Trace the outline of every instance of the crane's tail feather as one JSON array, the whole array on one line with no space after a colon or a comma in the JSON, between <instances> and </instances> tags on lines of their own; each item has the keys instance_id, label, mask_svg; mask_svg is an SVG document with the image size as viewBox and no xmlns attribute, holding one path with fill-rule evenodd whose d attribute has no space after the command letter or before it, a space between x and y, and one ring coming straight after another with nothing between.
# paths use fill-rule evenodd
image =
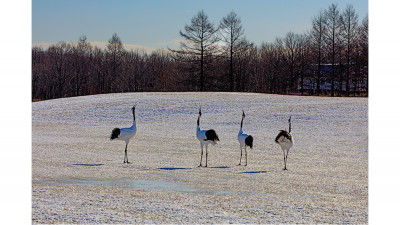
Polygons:
<instances>
[{"instance_id":1,"label":"crane's tail feather","mask_svg":"<svg viewBox=\"0 0 400 225\"><path fill-rule=\"evenodd\" d=\"M118 128L114 128L112 131L110 138L110 140L112 140L116 138L118 138L118 137L120 134L120 129Z\"/></svg>"},{"instance_id":2,"label":"crane's tail feather","mask_svg":"<svg viewBox=\"0 0 400 225\"><path fill-rule=\"evenodd\" d=\"M275 142L278 143L279 143L279 139L283 136L285 138L289 140L292 140L291 136L290 132L289 134L286 130L280 130L280 132L275 139Z\"/></svg>"},{"instance_id":3,"label":"crane's tail feather","mask_svg":"<svg viewBox=\"0 0 400 225\"><path fill-rule=\"evenodd\" d=\"M219 140L220 141L218 136L215 131L216 130L210 129L212 130L207 130L205 134L207 139L208 140L213 142L211 142L213 145L218 144Z\"/></svg>"},{"instance_id":4,"label":"crane's tail feather","mask_svg":"<svg viewBox=\"0 0 400 225\"><path fill-rule=\"evenodd\" d=\"M253 138L250 134L245 140L245 144L248 146L252 149L253 147Z\"/></svg>"}]
</instances>

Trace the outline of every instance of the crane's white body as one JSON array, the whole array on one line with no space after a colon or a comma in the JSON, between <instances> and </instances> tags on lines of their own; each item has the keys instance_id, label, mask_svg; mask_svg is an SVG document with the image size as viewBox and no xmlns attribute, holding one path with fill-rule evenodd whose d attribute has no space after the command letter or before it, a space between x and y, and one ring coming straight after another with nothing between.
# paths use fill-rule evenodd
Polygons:
<instances>
[{"instance_id":1,"label":"crane's white body","mask_svg":"<svg viewBox=\"0 0 400 225\"><path fill-rule=\"evenodd\" d=\"M240 145L240 150L241 154L240 157L240 161L238 165L241 165L241 161L243 153L243 148L244 148L246 160L245 166L247 166L247 147L248 145L251 149L252 148L253 142L253 137L250 135L243 133L242 126L243 128L243 121L245 117L245 114L243 110L242 109L243 115L242 113L242 118L239 132L238 133L238 141ZM246 139L248 139L247 142L246 144Z\"/></svg>"},{"instance_id":2,"label":"crane's white body","mask_svg":"<svg viewBox=\"0 0 400 225\"><path fill-rule=\"evenodd\" d=\"M239 131L238 136L238 141L240 145L240 149L241 148L245 147L245 139L248 138L249 135L243 133L242 127Z\"/></svg>"},{"instance_id":3,"label":"crane's white body","mask_svg":"<svg viewBox=\"0 0 400 225\"><path fill-rule=\"evenodd\" d=\"M127 128L122 128L121 127L119 136L114 140L121 140L126 142L126 144L128 144L130 140L130 139L134 137L136 133L136 121L134 121L133 125L131 127Z\"/></svg>"},{"instance_id":4,"label":"crane's white body","mask_svg":"<svg viewBox=\"0 0 400 225\"><path fill-rule=\"evenodd\" d=\"M203 166L202 165L203 149L204 145L206 148L206 163L205 167L207 167L208 157L208 145L210 142L213 146L214 145L218 144L219 139L218 136L214 130L201 130L200 127L201 107L199 110L199 114L197 122L196 135L197 139L200 141L201 151L201 159L199 167Z\"/></svg>"},{"instance_id":5,"label":"crane's white body","mask_svg":"<svg viewBox=\"0 0 400 225\"><path fill-rule=\"evenodd\" d=\"M294 141L294 139L291 133L291 115L288 121L289 125L289 132L285 130L281 130L277 137L276 136L275 142L278 143L283 151L284 157L284 169L282 170L287 170L287 168L286 167L288 154L293 145Z\"/></svg>"},{"instance_id":6,"label":"crane's white body","mask_svg":"<svg viewBox=\"0 0 400 225\"><path fill-rule=\"evenodd\" d=\"M291 140L283 136L281 136L278 140L279 143L278 143L283 151L286 151L286 154L288 154L291 147L293 146L294 140L293 136L289 133L287 134L290 134L291 138Z\"/></svg>"},{"instance_id":7,"label":"crane's white body","mask_svg":"<svg viewBox=\"0 0 400 225\"><path fill-rule=\"evenodd\" d=\"M110 139L113 140L118 140L125 141L126 144L125 151L124 163L129 163L127 153L127 147L131 138L133 138L135 135L137 130L136 128L135 109L136 105L132 107L133 119L133 123L131 127L127 128L114 128L111 135Z\"/></svg>"},{"instance_id":8,"label":"crane's white body","mask_svg":"<svg viewBox=\"0 0 400 225\"><path fill-rule=\"evenodd\" d=\"M207 140L206 134L207 130L201 130L198 124L196 131L196 136L197 138L200 142L201 146L206 145L208 145L210 142L212 145L216 145L218 143L212 140Z\"/></svg>"}]
</instances>

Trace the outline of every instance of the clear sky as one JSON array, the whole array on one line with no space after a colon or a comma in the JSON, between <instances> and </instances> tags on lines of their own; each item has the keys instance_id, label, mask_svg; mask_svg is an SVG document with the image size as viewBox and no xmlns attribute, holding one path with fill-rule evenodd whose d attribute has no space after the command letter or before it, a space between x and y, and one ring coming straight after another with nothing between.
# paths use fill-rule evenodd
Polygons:
<instances>
[{"instance_id":1,"label":"clear sky","mask_svg":"<svg viewBox=\"0 0 400 225\"><path fill-rule=\"evenodd\" d=\"M272 42L277 37L283 36L290 31L301 33L309 29L313 16L317 15L320 10L325 10L333 3L337 3L340 9L344 9L348 4L352 4L358 13L361 21L368 13L368 0L239 0L136 0L32 0L32 43L56 43L60 41L75 42L82 35L86 35L89 42L107 42L111 37L113 33L117 34L125 45L130 44L143 46L151 48L179 48L178 40L182 40L179 33L197 12L203 9L211 22L217 26L220 20L232 10L241 18L247 39L259 45L263 42Z\"/></svg>"}]
</instances>

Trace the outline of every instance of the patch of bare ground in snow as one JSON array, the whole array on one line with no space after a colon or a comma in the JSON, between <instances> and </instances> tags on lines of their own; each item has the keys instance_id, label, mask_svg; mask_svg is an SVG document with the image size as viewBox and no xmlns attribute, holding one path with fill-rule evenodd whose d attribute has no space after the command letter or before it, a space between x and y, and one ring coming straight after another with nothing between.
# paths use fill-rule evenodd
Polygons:
<instances>
[{"instance_id":1,"label":"patch of bare ground in snow","mask_svg":"<svg viewBox=\"0 0 400 225\"><path fill-rule=\"evenodd\" d=\"M51 100L32 103L32 223L292 223L368 223L368 98L336 98L289 96L238 93L127 93L89 96ZM196 137L196 123L200 104L203 112L200 125L202 129L215 129L221 141L217 146L209 146L209 168L199 168L200 156L200 144ZM130 164L123 164L125 142L120 141L109 141L109 135L114 127L129 127L132 123L131 107L136 103L137 133L127 148ZM288 129L287 118L292 115L292 133L294 137L294 144L288 156L288 171L283 171L283 152L274 140L280 129ZM240 153L237 135L240 125L242 108L246 113L243 128L244 132L254 137L254 150L248 150L248 167L238 166Z\"/></svg>"}]
</instances>

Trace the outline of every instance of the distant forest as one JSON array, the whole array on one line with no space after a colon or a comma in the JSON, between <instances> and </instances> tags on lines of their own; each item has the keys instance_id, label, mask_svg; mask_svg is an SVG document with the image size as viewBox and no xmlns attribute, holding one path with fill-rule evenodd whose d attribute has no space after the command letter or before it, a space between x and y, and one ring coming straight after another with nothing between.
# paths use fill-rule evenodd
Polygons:
<instances>
[{"instance_id":1,"label":"distant forest","mask_svg":"<svg viewBox=\"0 0 400 225\"><path fill-rule=\"evenodd\" d=\"M231 12L217 24L211 23L204 11L199 11L179 33L183 40L180 49L157 50L150 53L140 50L125 50L120 37L116 33L109 39L107 47L103 49L92 46L84 34L77 42L70 43L60 42L51 46L45 50L39 47L32 47L32 100L39 100L108 93L133 92L167 92L200 91L246 92L285 94L343 96L368 96L368 15L360 21L353 6L349 5L341 12L334 3L325 10L321 10L312 20L310 30L300 34L289 32L283 37L278 37L273 43L262 43L260 47L246 39L240 18L235 12Z\"/></svg>"}]
</instances>

